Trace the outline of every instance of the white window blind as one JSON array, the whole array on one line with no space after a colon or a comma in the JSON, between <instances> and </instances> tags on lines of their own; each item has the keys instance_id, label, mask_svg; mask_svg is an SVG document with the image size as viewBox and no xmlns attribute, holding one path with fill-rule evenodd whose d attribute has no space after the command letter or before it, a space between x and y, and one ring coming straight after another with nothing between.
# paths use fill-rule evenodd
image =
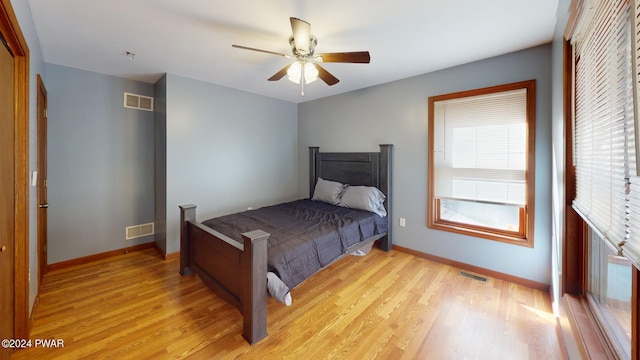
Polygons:
<instances>
[{"instance_id":1,"label":"white window blind","mask_svg":"<svg viewBox=\"0 0 640 360\"><path fill-rule=\"evenodd\" d=\"M576 197L574 207L589 224L619 253L628 236L630 158L634 159L633 124L633 104L631 74L629 3L623 0L609 1L594 1L585 22L578 31L578 36L573 38L575 53L575 129Z\"/></svg>"},{"instance_id":2,"label":"white window blind","mask_svg":"<svg viewBox=\"0 0 640 360\"><path fill-rule=\"evenodd\" d=\"M439 101L434 105L434 152L435 174L434 193L437 198L448 198L509 204L526 205L527 127L527 89L519 89L496 93Z\"/></svg>"},{"instance_id":3,"label":"white window blind","mask_svg":"<svg viewBox=\"0 0 640 360\"><path fill-rule=\"evenodd\" d=\"M622 248L623 255L629 259L639 270L640 268L640 177L634 176L631 179L630 204L629 234L629 238Z\"/></svg>"},{"instance_id":4,"label":"white window blind","mask_svg":"<svg viewBox=\"0 0 640 360\"><path fill-rule=\"evenodd\" d=\"M637 143L635 148L636 152L632 153L629 159L630 167L630 173L635 175L630 177L629 231L629 235L626 242L623 247L623 254L633 263L636 268L640 269L640 176L638 178L636 157L638 145ZM640 121L640 57L640 20L640 0L634 0L633 5L633 14L636 15L630 18L634 20L632 23L632 51L633 91L634 104L635 130L634 135L638 135L638 121Z\"/></svg>"}]
</instances>

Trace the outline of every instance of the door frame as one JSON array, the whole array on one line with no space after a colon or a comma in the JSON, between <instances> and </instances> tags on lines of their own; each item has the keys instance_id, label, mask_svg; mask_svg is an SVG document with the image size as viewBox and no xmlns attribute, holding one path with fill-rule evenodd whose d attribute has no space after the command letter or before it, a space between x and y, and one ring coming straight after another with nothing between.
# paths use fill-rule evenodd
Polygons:
<instances>
[{"instance_id":1,"label":"door frame","mask_svg":"<svg viewBox=\"0 0 640 360\"><path fill-rule=\"evenodd\" d=\"M14 284L14 338L27 338L29 333L29 261L28 257L29 235L29 117L29 49L9 0L0 0L0 33L14 56L15 64L15 114L14 118L15 144L15 204L14 208L15 212L14 223L15 223Z\"/></svg>"},{"instance_id":2,"label":"door frame","mask_svg":"<svg viewBox=\"0 0 640 360\"><path fill-rule=\"evenodd\" d=\"M47 203L47 185L46 181L47 175L47 135L48 129L47 106L47 91L41 76L37 73L37 147L36 161L37 175L36 195L37 199L37 246L36 250L38 262L36 275L37 287L39 289L43 277L47 269L47 235L48 209L42 206Z\"/></svg>"}]
</instances>

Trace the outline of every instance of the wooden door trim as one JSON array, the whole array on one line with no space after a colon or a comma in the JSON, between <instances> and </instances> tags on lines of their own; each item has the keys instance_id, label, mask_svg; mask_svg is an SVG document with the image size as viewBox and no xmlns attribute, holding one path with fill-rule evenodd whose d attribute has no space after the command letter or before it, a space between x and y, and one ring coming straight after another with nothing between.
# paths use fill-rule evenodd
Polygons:
<instances>
[{"instance_id":1,"label":"wooden door trim","mask_svg":"<svg viewBox=\"0 0 640 360\"><path fill-rule=\"evenodd\" d=\"M29 333L29 290L28 269L29 223L29 118L29 49L9 0L0 0L0 33L7 44L14 57L15 65L15 154L15 221L15 267L14 274L15 278L14 287L14 338L27 338Z\"/></svg>"},{"instance_id":2,"label":"wooden door trim","mask_svg":"<svg viewBox=\"0 0 640 360\"><path fill-rule=\"evenodd\" d=\"M47 246L47 227L46 229L48 215L46 213L47 209L41 209L39 206L47 201L43 196L42 191L46 192L46 179L47 173L45 170L47 166L47 137L48 121L46 112L47 106L47 91L41 76L37 73L37 113L36 117L37 123L37 140L36 167L38 172L36 189L37 205L37 234L36 232L37 242L36 252L38 257L37 264L37 272L36 276L37 288L39 289L43 276L46 272L47 268L47 252L41 249Z\"/></svg>"}]
</instances>

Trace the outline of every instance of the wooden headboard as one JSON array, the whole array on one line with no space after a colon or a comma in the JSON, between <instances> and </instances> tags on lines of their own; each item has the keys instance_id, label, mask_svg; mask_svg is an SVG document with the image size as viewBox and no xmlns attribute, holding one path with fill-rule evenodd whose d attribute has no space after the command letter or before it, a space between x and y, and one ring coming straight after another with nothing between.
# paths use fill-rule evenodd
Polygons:
<instances>
[{"instance_id":1,"label":"wooden headboard","mask_svg":"<svg viewBox=\"0 0 640 360\"><path fill-rule=\"evenodd\" d=\"M328 180L337 181L344 184L355 185L374 186L381 190L386 196L385 207L387 211L388 227L388 240L391 240L392 218L392 156L393 144L380 144L380 152L356 152L324 153L319 151L319 147L309 147L309 181L310 197L313 196L318 177ZM381 241L381 249L390 250L392 241ZM383 248L383 244L388 248Z\"/></svg>"}]
</instances>

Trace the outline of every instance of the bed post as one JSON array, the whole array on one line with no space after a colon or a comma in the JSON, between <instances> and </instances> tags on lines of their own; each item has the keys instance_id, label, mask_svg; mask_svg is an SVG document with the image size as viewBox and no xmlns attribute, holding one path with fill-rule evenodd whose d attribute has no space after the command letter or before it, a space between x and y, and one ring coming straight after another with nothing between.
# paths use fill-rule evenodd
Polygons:
<instances>
[{"instance_id":1,"label":"bed post","mask_svg":"<svg viewBox=\"0 0 640 360\"><path fill-rule=\"evenodd\" d=\"M243 337L252 345L267 336L267 240L270 234L260 230L256 230L241 234L244 241L244 249L242 253L242 288L243 292L242 301L243 325Z\"/></svg>"},{"instance_id":2,"label":"bed post","mask_svg":"<svg viewBox=\"0 0 640 360\"><path fill-rule=\"evenodd\" d=\"M190 254L189 250L190 246L189 226L188 221L196 221L196 205L189 204L179 206L180 210L180 269L179 271L181 275L188 275L192 273L190 266Z\"/></svg>"},{"instance_id":3,"label":"bed post","mask_svg":"<svg viewBox=\"0 0 640 360\"><path fill-rule=\"evenodd\" d=\"M317 178L316 159L317 155L319 152L319 147L309 147L309 194L310 192L309 198L313 198L314 190Z\"/></svg>"},{"instance_id":4,"label":"bed post","mask_svg":"<svg viewBox=\"0 0 640 360\"><path fill-rule=\"evenodd\" d=\"M380 239L380 247L382 250L389 251L392 249L393 239L392 232L393 226L392 205L390 200L393 199L392 194L392 176L391 178L393 163L392 158L393 144L380 144L380 165L379 169L380 173L380 183L381 191L386 194L387 200L385 203L385 207L387 212L388 228L387 235Z\"/></svg>"}]
</instances>

